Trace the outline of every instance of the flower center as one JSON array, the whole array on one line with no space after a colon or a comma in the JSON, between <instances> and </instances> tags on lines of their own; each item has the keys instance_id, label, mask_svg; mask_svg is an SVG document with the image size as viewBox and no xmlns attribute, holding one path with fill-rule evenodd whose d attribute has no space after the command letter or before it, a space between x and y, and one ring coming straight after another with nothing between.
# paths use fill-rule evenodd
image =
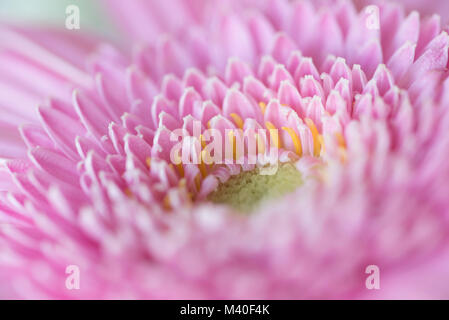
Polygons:
<instances>
[{"instance_id":1,"label":"flower center","mask_svg":"<svg viewBox=\"0 0 449 320\"><path fill-rule=\"evenodd\" d=\"M257 208L263 201L275 199L283 195L293 191L303 184L303 180L301 174L292 163L286 163L278 165L277 169L261 169L257 168L251 171L247 171L231 177L228 181L219 185L215 191L208 196L209 200L215 203L228 205L242 212L248 213Z\"/></svg>"}]
</instances>

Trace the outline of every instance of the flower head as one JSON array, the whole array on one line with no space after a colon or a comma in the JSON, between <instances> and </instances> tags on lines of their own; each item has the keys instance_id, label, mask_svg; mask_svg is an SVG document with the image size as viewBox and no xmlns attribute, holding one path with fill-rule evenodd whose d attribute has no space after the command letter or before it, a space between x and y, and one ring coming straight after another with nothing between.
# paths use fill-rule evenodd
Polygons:
<instances>
[{"instance_id":1,"label":"flower head","mask_svg":"<svg viewBox=\"0 0 449 320\"><path fill-rule=\"evenodd\" d=\"M10 135L1 143L6 157L0 172L1 255L1 273L12 274L11 285L18 295L65 298L304 298L365 297L365 267L374 264L386 273L383 297L396 297L408 278L394 277L403 270L425 277L435 272L420 261L431 258L439 266L445 259L448 205L447 192L449 138L446 132L449 125L447 72L449 40L437 17L420 17L416 11L406 15L398 5L380 4L378 29L369 23L370 12L355 9L350 1L339 1L319 6L309 1L247 1L213 2L161 1L127 3L114 1L132 38L139 40L131 55L104 43L91 52L91 42L83 39L69 55L62 53L60 38L40 36L11 28L0 29L1 79L1 111L5 116L0 128ZM84 284L79 291L66 290L66 266L79 266ZM172 138L177 129L189 147L173 153L178 141ZM214 129L221 144L212 154L207 147ZM240 152L237 146L242 134L254 139L256 147L250 155L250 140L242 140ZM229 163L214 157L230 145ZM418 276L409 294L413 298L423 284ZM21 145L9 128L20 124ZM29 112L37 100L41 106ZM176 161L185 156L192 161ZM276 170L262 173L274 165Z\"/></svg>"}]
</instances>

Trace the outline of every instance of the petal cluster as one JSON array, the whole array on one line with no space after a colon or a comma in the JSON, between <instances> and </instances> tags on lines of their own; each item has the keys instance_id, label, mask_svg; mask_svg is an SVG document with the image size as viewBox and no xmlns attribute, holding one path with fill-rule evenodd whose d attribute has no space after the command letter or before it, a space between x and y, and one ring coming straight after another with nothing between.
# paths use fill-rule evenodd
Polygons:
<instances>
[{"instance_id":1,"label":"petal cluster","mask_svg":"<svg viewBox=\"0 0 449 320\"><path fill-rule=\"evenodd\" d=\"M394 279L397 271L408 270L409 261L418 261L444 259L447 237L449 155L449 98L448 61L449 37L436 16L421 18L418 12L406 13L393 3L380 5L379 28L371 29L366 10L357 11L350 1L340 1L319 7L311 1L231 1L227 4L211 2L188 6L186 1L115 3L120 13L137 19L123 19L132 37L147 43L135 46L131 55L104 43L91 52L91 42L80 40L78 54L61 55L61 39L40 37L11 27L0 29L0 93L0 112L6 116L0 123L2 155L11 158L2 162L0 174L0 239L2 243L0 276L13 273L12 286L15 293L28 297L87 298L354 298L365 297L365 266L375 264L385 271L388 279ZM255 167L243 164L173 164L169 155L174 143L169 134L180 128L199 141L196 157L204 150L200 138L193 135L193 123L199 123L202 135L207 129L244 131L258 129L277 129L280 133L275 145L280 151L280 162L291 162L308 180L294 192L260 207L254 215L241 215L231 208L208 203L207 196L231 177ZM82 290L72 291L65 289L66 265L79 265L83 279ZM386 280L384 297L395 297L399 285L396 280ZM19 124L21 144L16 134L2 135ZM423 285L417 278L413 291ZM29 112L39 102L36 112Z\"/></svg>"}]
</instances>

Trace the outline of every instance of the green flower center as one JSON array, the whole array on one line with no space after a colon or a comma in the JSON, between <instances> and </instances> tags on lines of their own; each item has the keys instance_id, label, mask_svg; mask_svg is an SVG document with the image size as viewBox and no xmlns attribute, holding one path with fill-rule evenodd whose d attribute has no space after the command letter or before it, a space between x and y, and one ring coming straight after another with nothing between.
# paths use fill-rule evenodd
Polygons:
<instances>
[{"instance_id":1,"label":"green flower center","mask_svg":"<svg viewBox=\"0 0 449 320\"><path fill-rule=\"evenodd\" d=\"M275 172L270 172L265 169L263 171L257 168L251 171L243 172L237 175L233 176L225 183L221 183L215 191L208 196L209 200L214 203L228 205L237 210L247 213L255 209L263 202L277 198L293 191L302 185L303 181L300 172L296 169L294 165L290 163L280 164Z\"/></svg>"}]
</instances>

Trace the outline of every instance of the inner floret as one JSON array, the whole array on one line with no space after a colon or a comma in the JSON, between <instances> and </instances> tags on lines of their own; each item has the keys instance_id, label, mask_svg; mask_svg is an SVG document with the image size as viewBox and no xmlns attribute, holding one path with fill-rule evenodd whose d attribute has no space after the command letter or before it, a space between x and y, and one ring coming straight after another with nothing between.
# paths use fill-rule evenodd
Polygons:
<instances>
[{"instance_id":1,"label":"inner floret","mask_svg":"<svg viewBox=\"0 0 449 320\"><path fill-rule=\"evenodd\" d=\"M279 164L277 167L264 170L259 168L241 173L232 177L224 183L220 184L215 191L208 196L208 200L215 203L228 205L242 212L249 212L255 209L262 203L268 200L273 200L293 191L302 185L303 181L301 174L292 163Z\"/></svg>"},{"instance_id":2,"label":"inner floret","mask_svg":"<svg viewBox=\"0 0 449 320\"><path fill-rule=\"evenodd\" d=\"M392 75L385 65L379 65L369 79L358 64L349 66L344 59L329 56L321 68L316 67L311 58L305 57L298 51L292 51L287 63L280 63L270 56L263 59L255 70L240 60L230 60L225 77L208 76L197 70L187 72L182 80L171 77L165 78L163 94L154 99L151 109L152 122L148 130L139 129L139 135L152 146L143 146L144 142L127 147L139 153L145 149L146 167L150 169L152 179L160 182L157 189L150 191L155 199L161 200L166 208L175 209L187 202L209 201L228 205L241 211L251 211L262 202L293 191L304 183L309 172L295 169L295 161L335 161L346 163L349 143L347 125L364 119L382 120L391 117L400 104L408 102L403 91L396 86ZM265 164L280 163L277 173L271 175L261 175L260 170Z\"/></svg>"}]
</instances>

